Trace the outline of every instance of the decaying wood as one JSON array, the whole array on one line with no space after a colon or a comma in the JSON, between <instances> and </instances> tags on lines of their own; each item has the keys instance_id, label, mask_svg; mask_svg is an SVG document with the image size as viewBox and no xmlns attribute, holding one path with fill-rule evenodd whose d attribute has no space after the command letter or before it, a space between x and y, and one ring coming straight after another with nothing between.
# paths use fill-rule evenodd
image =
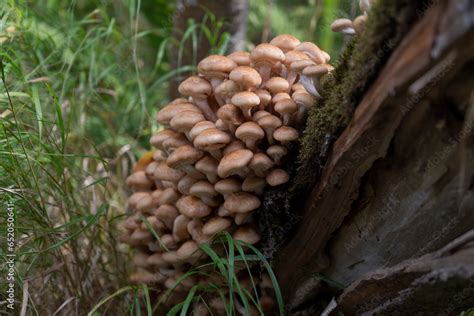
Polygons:
<instances>
[{"instance_id":1,"label":"decaying wood","mask_svg":"<svg viewBox=\"0 0 474 316\"><path fill-rule=\"evenodd\" d=\"M346 288L339 298L336 310L348 315L398 314L403 315L413 315L422 310L425 314L436 315L456 315L474 305L474 230L472 230L439 251L425 255L419 258L405 261L391 268L377 270L366 275Z\"/></svg>"},{"instance_id":2,"label":"decaying wood","mask_svg":"<svg viewBox=\"0 0 474 316\"><path fill-rule=\"evenodd\" d=\"M295 307L313 297L319 284L313 277L314 273L322 271L346 285L359 278L361 274L383 267L388 267L442 247L474 226L474 188L472 182L474 158L472 134L474 112L470 102L473 84L469 70L474 64L474 4L469 0L454 1L436 1L395 51L382 71L357 108L350 124L335 143L320 180L308 198L301 223L294 235L276 259L276 268L283 291L290 304ZM329 251L330 265L322 264L326 247ZM448 232L436 234L449 226Z\"/></svg>"}]
</instances>

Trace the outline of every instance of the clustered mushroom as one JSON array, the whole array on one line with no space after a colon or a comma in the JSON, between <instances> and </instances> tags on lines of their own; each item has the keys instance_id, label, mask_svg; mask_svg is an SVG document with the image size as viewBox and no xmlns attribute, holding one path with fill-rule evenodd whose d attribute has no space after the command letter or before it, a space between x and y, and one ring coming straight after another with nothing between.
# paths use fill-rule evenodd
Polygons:
<instances>
[{"instance_id":1,"label":"clustered mushroom","mask_svg":"<svg viewBox=\"0 0 474 316\"><path fill-rule=\"evenodd\" d=\"M290 179L288 173L281 167L290 144L298 139L299 130L308 110L320 96L320 79L334 68L328 64L330 56L313 43L300 41L292 35L279 35L267 43L256 46L252 52L235 52L227 56L209 55L198 64L198 75L191 76L180 84L179 91L185 98L175 99L158 112L157 121L164 128L149 139L154 150L127 179L127 185L135 192L128 198L128 209L134 213L124 223L125 231L122 241L138 249L133 261L138 270L131 277L136 282L151 283L162 289L173 287L177 279L192 266L204 261L205 257L199 247L203 243L210 243L214 236L224 231L230 232L234 239L255 245L261 238L254 224L253 215L259 208L265 187L282 185ZM206 280L194 276L178 285L169 301L180 300L193 285ZM270 309L274 301L268 293L262 290L262 299ZM220 315L218 306L223 303L212 297L210 307ZM269 287L265 276L256 283L262 288Z\"/></svg>"},{"instance_id":2,"label":"clustered mushroom","mask_svg":"<svg viewBox=\"0 0 474 316\"><path fill-rule=\"evenodd\" d=\"M371 7L376 0L359 0L359 7L363 14L358 16L352 21L346 18L337 19L331 24L331 28L333 32L341 33L347 35L353 35L362 33Z\"/></svg>"}]
</instances>

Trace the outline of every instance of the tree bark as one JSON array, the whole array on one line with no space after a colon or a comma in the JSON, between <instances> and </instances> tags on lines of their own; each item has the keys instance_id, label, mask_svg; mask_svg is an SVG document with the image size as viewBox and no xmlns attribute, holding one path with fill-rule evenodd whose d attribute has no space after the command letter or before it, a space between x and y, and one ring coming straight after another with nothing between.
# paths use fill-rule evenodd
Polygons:
<instances>
[{"instance_id":1,"label":"tree bark","mask_svg":"<svg viewBox=\"0 0 474 316\"><path fill-rule=\"evenodd\" d=\"M339 310L352 314L357 309L357 305L369 300L376 292L380 294L377 305L388 307L381 312L393 312L391 300L398 297L390 288L383 288L384 281L376 281L376 290L367 282L356 281L374 278L383 268L404 280L406 272L400 272L397 265L422 256L441 248L474 227L474 94L472 89L474 80L470 71L474 65L474 4L469 0L454 1L436 1L396 49L356 109L350 123L333 146L320 178L306 201L300 224L288 242L275 259L280 285L294 314L315 313L314 305L329 296L338 296L340 292L315 276L318 272L348 288L338 300ZM432 279L446 295L454 295L471 283L473 259L472 247L461 258L454 255L445 263L450 267L469 263L469 273L457 275L454 288L440 278ZM406 311L414 312L421 300L409 299L421 295L437 308L452 308L447 300L435 302L437 296L430 296L437 286L418 287L404 299ZM440 261L432 256L421 259L426 267L433 267ZM396 291L410 291L410 277ZM468 300L455 306L454 312L467 305ZM377 309L363 309L376 314Z\"/></svg>"},{"instance_id":2,"label":"tree bark","mask_svg":"<svg viewBox=\"0 0 474 316\"><path fill-rule=\"evenodd\" d=\"M226 1L204 0L178 0L173 22L174 26L173 38L176 40L170 47L171 69L177 69L183 66L194 65L208 55L210 49L212 48L209 42L203 34L198 37L198 41L194 46L192 40L187 40L184 44L183 54L180 60L177 53L183 35L188 27L188 22L191 18L197 23L202 22L206 14L206 9L213 13L217 20L225 21L221 33L228 32L230 36L229 45L229 51L243 50L245 39L247 23L248 8L248 4L247 0L232 0ZM176 98L178 94L177 88L180 82L190 74L188 73L179 73L170 80L169 94L171 98ZM207 26L212 29L208 21Z\"/></svg>"}]
</instances>

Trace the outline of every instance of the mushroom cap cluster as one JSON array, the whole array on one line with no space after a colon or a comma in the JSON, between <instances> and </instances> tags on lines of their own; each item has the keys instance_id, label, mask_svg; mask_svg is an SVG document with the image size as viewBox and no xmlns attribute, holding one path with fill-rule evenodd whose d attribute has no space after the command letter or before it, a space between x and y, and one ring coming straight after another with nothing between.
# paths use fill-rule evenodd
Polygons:
<instances>
[{"instance_id":1,"label":"mushroom cap cluster","mask_svg":"<svg viewBox=\"0 0 474 316\"><path fill-rule=\"evenodd\" d=\"M349 19L345 18L336 19L331 25L331 31L341 33L347 35L353 35L362 33L364 29L370 9L373 4L376 0L359 0L359 8L363 14L356 17L353 21Z\"/></svg>"},{"instance_id":2,"label":"mushroom cap cluster","mask_svg":"<svg viewBox=\"0 0 474 316\"><path fill-rule=\"evenodd\" d=\"M189 77L178 86L183 98L175 99L158 112L156 118L163 129L152 136L150 142L154 149L152 153L141 159L134 171L127 179L127 185L135 192L128 198L127 207L133 213L124 223L125 232L121 240L137 249L133 262L137 269L131 278L137 282L150 283L162 290L172 287L176 280L193 266L206 260L199 246L203 243L210 243L217 234L226 231L235 239L254 245L261 239L251 216L261 207L261 196L267 186L277 186L289 181L289 174L281 167L290 144L298 139L299 131L307 112L319 97L319 79L334 68L328 64L330 56L312 42L302 42L290 35L279 35L267 43L260 44L250 52L235 52L227 56L211 55L202 60L197 66L198 74ZM193 284L207 281L193 277L192 281L182 283L172 292L179 300ZM273 300L266 294L267 305Z\"/></svg>"}]
</instances>

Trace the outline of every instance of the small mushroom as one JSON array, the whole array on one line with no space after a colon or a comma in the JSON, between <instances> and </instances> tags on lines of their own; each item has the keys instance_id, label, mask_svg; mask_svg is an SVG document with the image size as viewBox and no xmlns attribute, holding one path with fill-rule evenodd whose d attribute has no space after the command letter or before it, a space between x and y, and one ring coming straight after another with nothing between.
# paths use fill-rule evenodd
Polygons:
<instances>
[{"instance_id":1,"label":"small mushroom","mask_svg":"<svg viewBox=\"0 0 474 316\"><path fill-rule=\"evenodd\" d=\"M239 126L236 130L235 135L238 139L242 140L246 145L247 148L251 150L256 150L257 142L264 138L265 134L262 128L256 123L252 121L248 121Z\"/></svg>"},{"instance_id":2,"label":"small mushroom","mask_svg":"<svg viewBox=\"0 0 474 316\"><path fill-rule=\"evenodd\" d=\"M225 218L219 217L213 217L208 220L204 225L202 230L205 235L212 236L218 233L226 230L231 227L232 224L230 220Z\"/></svg>"},{"instance_id":3,"label":"small mushroom","mask_svg":"<svg viewBox=\"0 0 474 316\"><path fill-rule=\"evenodd\" d=\"M185 196L178 200L176 204L181 214L183 214L190 218L199 218L207 216L211 213L211 208L201 200L194 196Z\"/></svg>"},{"instance_id":4,"label":"small mushroom","mask_svg":"<svg viewBox=\"0 0 474 316\"><path fill-rule=\"evenodd\" d=\"M245 149L245 144L240 140L234 140L226 146L223 150L223 155L226 155L234 151L241 149Z\"/></svg>"},{"instance_id":5,"label":"small mushroom","mask_svg":"<svg viewBox=\"0 0 474 316\"><path fill-rule=\"evenodd\" d=\"M232 178L226 178L219 181L214 185L214 189L219 193L225 198L230 194L233 193L238 192L242 190L242 185L240 181L236 179Z\"/></svg>"},{"instance_id":6,"label":"small mushroom","mask_svg":"<svg viewBox=\"0 0 474 316\"><path fill-rule=\"evenodd\" d=\"M286 147L279 145L271 145L266 151L267 155L272 158L272 159L276 165L282 164L281 163L281 161L283 157L287 155L288 151Z\"/></svg>"},{"instance_id":7,"label":"small mushroom","mask_svg":"<svg viewBox=\"0 0 474 316\"><path fill-rule=\"evenodd\" d=\"M203 75L207 79L211 82L212 88L215 90L217 86L221 84L224 79L228 77L230 72L237 67L237 63L230 58L220 55L210 55L199 62L197 68L199 73Z\"/></svg>"},{"instance_id":8,"label":"small mushroom","mask_svg":"<svg viewBox=\"0 0 474 316\"><path fill-rule=\"evenodd\" d=\"M365 27L365 24L367 20L367 15L359 15L353 22L353 26L357 34L361 34L363 31Z\"/></svg>"},{"instance_id":9,"label":"small mushroom","mask_svg":"<svg viewBox=\"0 0 474 316\"><path fill-rule=\"evenodd\" d=\"M187 225L190 221L190 219L184 215L180 213L175 219L173 225L173 236L175 240L180 241L185 240L189 237L189 233L187 229Z\"/></svg>"},{"instance_id":10,"label":"small mushroom","mask_svg":"<svg viewBox=\"0 0 474 316\"><path fill-rule=\"evenodd\" d=\"M249 66L251 62L250 59L250 54L247 52L241 51L237 51L228 55L227 57L231 59L239 66Z\"/></svg>"},{"instance_id":11,"label":"small mushroom","mask_svg":"<svg viewBox=\"0 0 474 316\"><path fill-rule=\"evenodd\" d=\"M200 151L193 147L189 145L184 145L179 147L172 153L168 157L166 161L167 165L171 168L180 170L185 172L189 175L195 178L199 178L202 174L201 174L194 168L193 164L197 161L202 158L204 154Z\"/></svg>"},{"instance_id":12,"label":"small mushroom","mask_svg":"<svg viewBox=\"0 0 474 316\"><path fill-rule=\"evenodd\" d=\"M217 120L215 114L210 107L207 100L208 96L212 93L212 87L210 83L202 77L196 76L191 76L181 83L178 88L179 93L188 96L192 97L194 102L199 108L205 116L207 120L213 121Z\"/></svg>"},{"instance_id":13,"label":"small mushroom","mask_svg":"<svg viewBox=\"0 0 474 316\"><path fill-rule=\"evenodd\" d=\"M247 166L253 156L253 152L249 150L245 149L240 149L227 154L221 159L217 168L217 174L222 178L226 178L233 175L239 175L243 177L249 172Z\"/></svg>"},{"instance_id":14,"label":"small mushroom","mask_svg":"<svg viewBox=\"0 0 474 316\"><path fill-rule=\"evenodd\" d=\"M292 50L298 45L300 44L300 40L293 36L288 34L282 34L273 38L269 43L280 48L285 53Z\"/></svg>"},{"instance_id":15,"label":"small mushroom","mask_svg":"<svg viewBox=\"0 0 474 316\"><path fill-rule=\"evenodd\" d=\"M206 198L214 198L218 193L215 189L213 184L205 180L201 180L193 184L190 189L190 194L195 196L201 199Z\"/></svg>"},{"instance_id":16,"label":"small mushroom","mask_svg":"<svg viewBox=\"0 0 474 316\"><path fill-rule=\"evenodd\" d=\"M264 82L270 78L271 72L272 67L279 62L283 62L285 59L285 55L281 49L276 46L266 43L257 45L250 54L250 59L257 69L261 77Z\"/></svg>"},{"instance_id":17,"label":"small mushroom","mask_svg":"<svg viewBox=\"0 0 474 316\"><path fill-rule=\"evenodd\" d=\"M156 118L157 122L163 125L169 125L170 120L177 115L182 112L187 111L192 111L197 113L201 113L201 110L196 106L190 102L184 99L178 99L183 101L169 104L164 107L157 113Z\"/></svg>"},{"instance_id":18,"label":"small mushroom","mask_svg":"<svg viewBox=\"0 0 474 316\"><path fill-rule=\"evenodd\" d=\"M267 140L269 144L273 144L274 143L273 134L275 130L281 126L282 126L282 122L278 117L271 114L262 117L257 121L258 125L262 127L264 130L267 137ZM289 99L284 99L287 100ZM281 101L282 102L285 100Z\"/></svg>"},{"instance_id":19,"label":"small mushroom","mask_svg":"<svg viewBox=\"0 0 474 316\"><path fill-rule=\"evenodd\" d=\"M217 170L219 162L215 159L210 156L206 156L200 160L195 164L195 168L199 171L206 175L207 179L212 183L216 183L219 179L217 175Z\"/></svg>"},{"instance_id":20,"label":"small mushroom","mask_svg":"<svg viewBox=\"0 0 474 316\"><path fill-rule=\"evenodd\" d=\"M190 195L190 190L191 186L199 180L192 177L188 175L187 175L182 178L179 181L177 185L177 187L178 191L182 193L184 195Z\"/></svg>"},{"instance_id":21,"label":"small mushroom","mask_svg":"<svg viewBox=\"0 0 474 316\"><path fill-rule=\"evenodd\" d=\"M321 49L315 44L311 42L301 42L295 49L295 50L304 52L307 55L314 61L318 64L322 64L325 63L326 58Z\"/></svg>"},{"instance_id":22,"label":"small mushroom","mask_svg":"<svg viewBox=\"0 0 474 316\"><path fill-rule=\"evenodd\" d=\"M204 150L210 153L215 159L220 159L222 156L220 149L226 146L231 140L231 136L227 133L216 128L211 128L203 131L194 139L194 146L199 149Z\"/></svg>"},{"instance_id":23,"label":"small mushroom","mask_svg":"<svg viewBox=\"0 0 474 316\"><path fill-rule=\"evenodd\" d=\"M232 80L226 80L216 87L215 91L215 95L219 96L222 102L218 105L223 105L223 103L230 103L233 95L241 91L239 85Z\"/></svg>"},{"instance_id":24,"label":"small mushroom","mask_svg":"<svg viewBox=\"0 0 474 316\"><path fill-rule=\"evenodd\" d=\"M178 115L172 118L170 122L170 126L177 131L185 133L187 133L198 123L205 120L205 118L202 114L190 111L186 111L182 112ZM216 119L215 114L213 111L214 121Z\"/></svg>"},{"instance_id":25,"label":"small mushroom","mask_svg":"<svg viewBox=\"0 0 474 316\"><path fill-rule=\"evenodd\" d=\"M154 178L157 179L164 181L178 182L185 174L184 172L176 169L171 168L164 162L162 162L158 164L158 165L155 169L154 174Z\"/></svg>"},{"instance_id":26,"label":"small mushroom","mask_svg":"<svg viewBox=\"0 0 474 316\"><path fill-rule=\"evenodd\" d=\"M160 205L154 212L153 214L165 224L167 228L172 229L173 227L173 223L175 219L179 214L178 209L173 205L167 204L163 204L165 205Z\"/></svg>"},{"instance_id":27,"label":"small mushroom","mask_svg":"<svg viewBox=\"0 0 474 316\"><path fill-rule=\"evenodd\" d=\"M265 84L266 89L273 94L275 94L281 92L288 92L290 86L287 80L281 77L271 77Z\"/></svg>"},{"instance_id":28,"label":"small mushroom","mask_svg":"<svg viewBox=\"0 0 474 316\"><path fill-rule=\"evenodd\" d=\"M181 259L179 260L186 261L191 263L193 262L203 254L201 250L200 251L199 246L197 242L192 240L187 240L189 241L184 242L176 252L177 256Z\"/></svg>"},{"instance_id":29,"label":"small mushroom","mask_svg":"<svg viewBox=\"0 0 474 316\"><path fill-rule=\"evenodd\" d=\"M153 183L146 175L145 171L139 171L130 175L126 180L126 184L134 190L137 191L146 191L151 189L153 185Z\"/></svg>"},{"instance_id":30,"label":"small mushroom","mask_svg":"<svg viewBox=\"0 0 474 316\"><path fill-rule=\"evenodd\" d=\"M216 127L215 123L214 123L210 121L202 121L193 126L193 127L188 133L187 135L189 140L192 142L194 141L195 137L196 137L203 131L210 128L214 128Z\"/></svg>"},{"instance_id":31,"label":"small mushroom","mask_svg":"<svg viewBox=\"0 0 474 316\"><path fill-rule=\"evenodd\" d=\"M279 128L274 131L273 135L274 139L275 139L284 145L288 144L290 142L294 141L298 139L298 131L295 129L291 127L287 126L283 126Z\"/></svg>"},{"instance_id":32,"label":"small mushroom","mask_svg":"<svg viewBox=\"0 0 474 316\"><path fill-rule=\"evenodd\" d=\"M259 98L260 99L259 108L260 110L264 110L268 105L270 105L272 98L271 94L265 89L257 89L255 92L255 93Z\"/></svg>"},{"instance_id":33,"label":"small mushroom","mask_svg":"<svg viewBox=\"0 0 474 316\"><path fill-rule=\"evenodd\" d=\"M229 131L233 134L235 133L236 127L240 125L244 122L244 118L240 109L236 106L232 104L226 104L219 108L219 109L217 113L218 118L222 120L223 122L227 124Z\"/></svg>"},{"instance_id":34,"label":"small mushroom","mask_svg":"<svg viewBox=\"0 0 474 316\"><path fill-rule=\"evenodd\" d=\"M313 66L306 67L303 71L301 78L301 82L304 86L307 91L312 95L318 98L322 98L318 90L321 91L320 79L328 73L328 68L323 65L315 65Z\"/></svg>"},{"instance_id":35,"label":"small mushroom","mask_svg":"<svg viewBox=\"0 0 474 316\"><path fill-rule=\"evenodd\" d=\"M254 172L257 177L265 177L268 173L269 170L273 167L274 163L266 154L262 153L255 153L252 158L248 165L250 169Z\"/></svg>"},{"instance_id":36,"label":"small mushroom","mask_svg":"<svg viewBox=\"0 0 474 316\"><path fill-rule=\"evenodd\" d=\"M242 184L242 190L248 192L252 192L261 195L266 185L266 181L265 178L263 178L255 176L251 176L246 178Z\"/></svg>"},{"instance_id":37,"label":"small mushroom","mask_svg":"<svg viewBox=\"0 0 474 316\"><path fill-rule=\"evenodd\" d=\"M260 75L254 68L246 66L238 66L229 74L229 78L241 87L242 90L249 91L258 87L262 83L262 79Z\"/></svg>"},{"instance_id":38,"label":"small mushroom","mask_svg":"<svg viewBox=\"0 0 474 316\"><path fill-rule=\"evenodd\" d=\"M277 186L282 184L288 182L289 178L289 176L287 172L282 169L273 169L266 177L266 182L271 186Z\"/></svg>"},{"instance_id":39,"label":"small mushroom","mask_svg":"<svg viewBox=\"0 0 474 316\"><path fill-rule=\"evenodd\" d=\"M236 193L233 193L225 200L224 205L225 208L234 213L246 213L254 210L260 207L261 203L260 199L256 196L252 194L245 192L240 192Z\"/></svg>"},{"instance_id":40,"label":"small mushroom","mask_svg":"<svg viewBox=\"0 0 474 316\"><path fill-rule=\"evenodd\" d=\"M352 22L350 19L342 18L340 19L336 19L331 25L331 30L334 32L342 33L346 35L355 35L356 33Z\"/></svg>"},{"instance_id":41,"label":"small mushroom","mask_svg":"<svg viewBox=\"0 0 474 316\"><path fill-rule=\"evenodd\" d=\"M259 98L255 93L251 92L243 91L245 92L240 92L234 95L231 100L232 104L240 108L246 120L251 120L251 113L252 109L260 103L260 99Z\"/></svg>"},{"instance_id":42,"label":"small mushroom","mask_svg":"<svg viewBox=\"0 0 474 316\"><path fill-rule=\"evenodd\" d=\"M285 99L280 101L275 104L274 109L277 113L279 113L281 117L283 120L283 124L285 125L289 125L290 123L291 116L298 110L298 107L296 103L291 99Z\"/></svg>"},{"instance_id":43,"label":"small mushroom","mask_svg":"<svg viewBox=\"0 0 474 316\"><path fill-rule=\"evenodd\" d=\"M160 205L167 204L174 204L181 196L181 195L176 189L172 188L166 188L161 194L158 201Z\"/></svg>"},{"instance_id":44,"label":"small mushroom","mask_svg":"<svg viewBox=\"0 0 474 316\"><path fill-rule=\"evenodd\" d=\"M256 230L249 226L241 226L234 232L233 237L236 240L238 240L251 245L255 244L260 240L260 236Z\"/></svg>"}]
</instances>

